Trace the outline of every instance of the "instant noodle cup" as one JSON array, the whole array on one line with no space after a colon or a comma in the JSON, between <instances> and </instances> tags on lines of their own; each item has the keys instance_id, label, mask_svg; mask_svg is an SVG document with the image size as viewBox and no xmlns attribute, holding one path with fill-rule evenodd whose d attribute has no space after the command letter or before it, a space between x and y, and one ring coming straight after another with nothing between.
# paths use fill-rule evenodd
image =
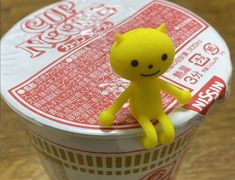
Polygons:
<instances>
[{"instance_id":1,"label":"instant noodle cup","mask_svg":"<svg viewBox=\"0 0 235 180\"><path fill-rule=\"evenodd\" d=\"M228 48L218 33L207 23L199 17L185 9L169 2L153 0L139 1L130 0L126 1L90 0L86 1L62 1L39 10L17 23L1 40L1 95L11 108L21 115L33 145L37 150L45 168L52 179L71 180L79 179L94 180L101 180L118 179L134 180L173 179L184 154L188 148L195 130L202 121L210 107L216 102L224 99L229 93L228 87L232 69ZM159 145L153 149L143 149L138 139L143 135L143 130L129 112L127 102L118 113L112 127L100 127L98 117L100 112L108 107L119 94L128 86L129 82L116 75L112 70L109 63L109 52L114 39L114 33L123 33L135 28L144 27L157 27L164 22L166 24L167 32L173 41L176 48L176 54L173 63L167 72L162 75L162 79L182 89L189 89L193 96L191 102L184 106L178 105L176 99L165 92L161 92L163 107L174 125L176 133L175 142L169 145ZM155 128L159 128L157 123Z\"/></svg>"}]
</instances>

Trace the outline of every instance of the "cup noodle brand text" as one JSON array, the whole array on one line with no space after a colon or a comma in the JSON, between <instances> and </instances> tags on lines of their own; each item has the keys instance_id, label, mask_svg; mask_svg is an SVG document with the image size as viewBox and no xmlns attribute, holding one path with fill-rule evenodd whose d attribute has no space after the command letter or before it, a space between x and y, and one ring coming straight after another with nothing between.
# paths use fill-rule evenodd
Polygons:
<instances>
[{"instance_id":1,"label":"cup noodle brand text","mask_svg":"<svg viewBox=\"0 0 235 180\"><path fill-rule=\"evenodd\" d=\"M27 33L35 34L35 36L31 38L16 46L17 47L29 52L32 58L38 57L47 51L47 49L57 48L58 51L62 52L66 52L77 47L98 33L103 31L112 26L113 26L113 23L105 20L110 16L116 13L116 9L107 5L101 4L95 4L87 8L80 11L76 11L75 5L73 1L66 1L60 4L43 12L30 19L28 19L21 24L21 29ZM83 34L79 33L83 32Z\"/></svg>"}]
</instances>

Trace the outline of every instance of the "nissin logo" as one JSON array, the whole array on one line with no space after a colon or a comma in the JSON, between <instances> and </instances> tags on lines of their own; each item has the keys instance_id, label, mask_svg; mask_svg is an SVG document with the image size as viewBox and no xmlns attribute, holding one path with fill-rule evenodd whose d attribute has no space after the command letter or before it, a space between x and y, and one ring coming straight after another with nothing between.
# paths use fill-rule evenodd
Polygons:
<instances>
[{"instance_id":1,"label":"nissin logo","mask_svg":"<svg viewBox=\"0 0 235 180\"><path fill-rule=\"evenodd\" d=\"M204 115L205 115L210 107L217 99L221 99L225 96L226 86L224 81L220 78L216 76L213 77L213 78L194 95L191 102L186 106L189 108Z\"/></svg>"}]
</instances>

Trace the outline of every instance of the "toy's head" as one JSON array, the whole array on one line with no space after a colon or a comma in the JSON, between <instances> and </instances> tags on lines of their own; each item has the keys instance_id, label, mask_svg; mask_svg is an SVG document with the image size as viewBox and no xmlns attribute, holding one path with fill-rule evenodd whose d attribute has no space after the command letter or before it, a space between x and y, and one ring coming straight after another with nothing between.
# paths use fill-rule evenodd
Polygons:
<instances>
[{"instance_id":1,"label":"toy's head","mask_svg":"<svg viewBox=\"0 0 235 180\"><path fill-rule=\"evenodd\" d=\"M165 24L163 24L156 29L148 28L141 28L132 30L121 35L117 34L115 36L116 40L111 49L110 56L110 62L113 69L117 74L124 78L132 81L136 81L155 78L159 76L165 72L169 67L172 64L175 52L175 49L172 41L165 31Z\"/></svg>"}]
</instances>

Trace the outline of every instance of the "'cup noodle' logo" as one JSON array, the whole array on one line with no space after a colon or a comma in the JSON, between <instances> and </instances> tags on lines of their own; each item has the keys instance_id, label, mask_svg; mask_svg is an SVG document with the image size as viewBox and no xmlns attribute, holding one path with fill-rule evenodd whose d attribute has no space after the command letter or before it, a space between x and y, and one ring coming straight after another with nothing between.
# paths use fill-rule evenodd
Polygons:
<instances>
[{"instance_id":1,"label":"'cup noodle' logo","mask_svg":"<svg viewBox=\"0 0 235 180\"><path fill-rule=\"evenodd\" d=\"M32 18L28 18L22 22L21 26L21 30L27 33L35 35L31 38L26 40L22 43L17 45L16 48L20 48L30 53L32 58L38 57L43 54L50 49L56 48L60 52L66 52L75 48L76 48L89 39L100 33L113 26L113 23L106 20L109 17L117 12L115 8L104 4L98 3L79 11L76 10L76 4L72 1L64 1L57 4L53 7L48 9L41 13L36 15Z\"/></svg>"}]
</instances>

